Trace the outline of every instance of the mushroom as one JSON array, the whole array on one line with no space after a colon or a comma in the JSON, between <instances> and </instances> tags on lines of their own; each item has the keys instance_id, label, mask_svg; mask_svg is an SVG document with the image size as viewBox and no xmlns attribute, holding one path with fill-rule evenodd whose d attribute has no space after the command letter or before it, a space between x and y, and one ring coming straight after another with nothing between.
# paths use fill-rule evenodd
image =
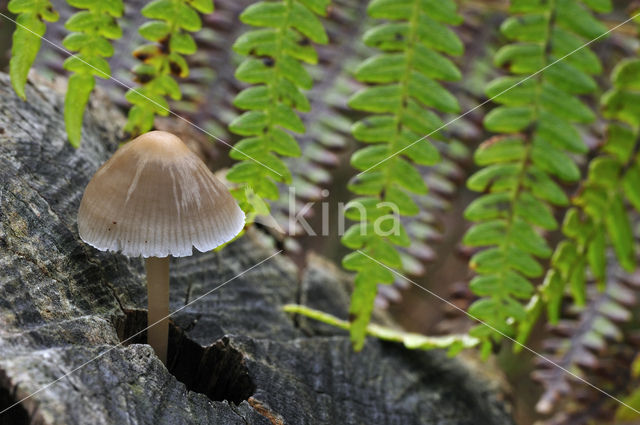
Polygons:
<instances>
[{"instance_id":1,"label":"mushroom","mask_svg":"<svg viewBox=\"0 0 640 425\"><path fill-rule=\"evenodd\" d=\"M192 247L204 253L233 239L244 227L244 214L225 186L179 138L169 132L153 131L142 135L118 149L115 153L95 174L87 185L80 206L77 219L79 234L83 241L102 251L119 251L130 257L144 256L147 276L148 302L148 342L165 365L167 355L169 302L169 256L179 257L192 255Z\"/></svg>"}]
</instances>

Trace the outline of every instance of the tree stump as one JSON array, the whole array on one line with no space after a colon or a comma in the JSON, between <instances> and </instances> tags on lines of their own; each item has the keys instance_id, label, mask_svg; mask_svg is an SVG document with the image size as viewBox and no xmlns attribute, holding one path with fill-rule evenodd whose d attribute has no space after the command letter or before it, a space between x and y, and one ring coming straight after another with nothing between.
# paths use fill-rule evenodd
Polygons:
<instances>
[{"instance_id":1,"label":"tree stump","mask_svg":"<svg viewBox=\"0 0 640 425\"><path fill-rule=\"evenodd\" d=\"M302 273L281 253L254 268L249 269L276 252L267 236L253 230L221 251L171 259L171 310L182 309L172 317L168 370L155 356L143 333L120 345L146 327L146 295L142 261L117 254L100 252L83 243L77 235L76 213L85 185L96 170L117 148L119 113L109 104L94 106L86 113L82 145L77 151L67 143L63 120L63 97L50 87L27 85L28 103L16 97L5 74L0 74L0 337L0 411L35 392L0 418L0 424L403 424L512 424L491 386L473 375L462 363L437 352L411 352L397 345L369 339L362 352L354 353L344 332L288 316L281 308L283 304L304 301L345 317L348 303L347 279L339 270L313 255ZM188 303L213 290L192 304Z\"/></svg>"}]
</instances>

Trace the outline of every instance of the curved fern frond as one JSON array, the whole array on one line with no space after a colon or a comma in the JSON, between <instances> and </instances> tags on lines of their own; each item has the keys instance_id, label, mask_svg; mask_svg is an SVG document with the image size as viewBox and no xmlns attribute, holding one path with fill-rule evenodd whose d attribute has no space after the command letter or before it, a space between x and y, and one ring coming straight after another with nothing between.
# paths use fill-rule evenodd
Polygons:
<instances>
[{"instance_id":1,"label":"curved fern frond","mask_svg":"<svg viewBox=\"0 0 640 425\"><path fill-rule=\"evenodd\" d=\"M557 229L557 223L552 212L552 206L566 206L570 202L555 179L572 183L580 179L580 172L570 154L585 154L587 149L575 125L592 122L596 115L576 96L592 93L597 87L591 75L599 74L602 70L599 60L589 48L576 49L607 31L606 27L593 17L588 7L599 11L611 9L610 2L581 2L577 0L552 0L545 2L530 0L512 1L510 12L514 15L502 23L501 32L516 43L500 48L494 58L496 65L508 67L512 74L536 74L530 78L507 76L496 79L488 87L487 94L500 104L485 117L485 127L492 132L505 134L484 143L475 153L476 164L486 166L468 179L468 188L485 194L470 204L465 213L466 219L477 222L467 233L464 242L469 246L488 247L471 257L470 266L478 275L469 283L473 292L483 297L470 306L469 313L507 335L514 336L516 325L528 316L521 302L532 297L534 290L531 280L542 276L543 269L539 261L550 257L553 252L540 232ZM491 337L500 340L500 335L484 325L472 329L473 335L484 339L483 354L488 354L491 347ZM540 70L575 50L575 52L538 74Z\"/></svg>"},{"instance_id":2,"label":"curved fern frond","mask_svg":"<svg viewBox=\"0 0 640 425\"><path fill-rule=\"evenodd\" d=\"M578 309L574 306L565 311L562 319L552 329L554 336L545 340L544 354L561 368L541 360L532 374L533 378L542 384L544 390L536 406L537 412L547 415L553 412L564 397L572 397L572 378L564 371L569 370L593 383L596 375L602 380L607 378L606 365L615 355L616 350L615 346L624 344L623 340L627 337L624 324L633 319L633 310L638 304L638 281L627 276L614 276L609 270L607 288L603 291L596 291L594 285L590 287L587 295L588 305L583 309ZM619 359L613 363L613 367L619 370L624 370ZM599 383L598 387L614 392L606 386ZM621 376L618 372L612 381L617 381ZM579 405L578 411L584 411L584 406ZM564 414L569 413L562 408ZM616 392L623 390L619 387Z\"/></svg>"},{"instance_id":3,"label":"curved fern frond","mask_svg":"<svg viewBox=\"0 0 640 425\"><path fill-rule=\"evenodd\" d=\"M545 305L550 323L558 322L563 295L567 286L577 306L585 306L587 268L601 289L605 287L608 261L607 248L612 247L619 263L626 271L633 271L636 266L636 252L631 224L626 205L631 205L636 211L640 211L640 107L640 59L627 59L618 64L612 72L612 88L602 96L603 115L611 120L605 141L598 155L589 163L589 174L577 194L572 199L572 207L565 216L562 230L565 238L557 247L552 258L552 266L546 275L539 295L527 310L527 319L522 323L518 337L523 343Z\"/></svg>"},{"instance_id":4,"label":"curved fern frond","mask_svg":"<svg viewBox=\"0 0 640 425\"><path fill-rule=\"evenodd\" d=\"M123 0L67 0L72 7L85 9L74 14L66 21L65 26L71 33L63 41L64 47L78 54L66 59L63 65L64 69L73 73L68 82L68 86L65 98L64 118L69 141L75 147L79 146L81 139L83 113L95 84L94 76L106 79L110 77L111 73L109 63L103 58L113 56L114 50L109 40L117 39L122 36L122 31L115 18L121 17L124 9Z\"/></svg>"},{"instance_id":5,"label":"curved fern frond","mask_svg":"<svg viewBox=\"0 0 640 425\"><path fill-rule=\"evenodd\" d=\"M627 127L614 123L609 129L608 139L599 156L590 163L588 177L579 194L572 199L573 206L566 214L563 225L564 240L559 244L552 258L552 268L547 274L542 289L543 300L547 305L549 320L553 323L558 320L560 306L565 287L568 286L575 303L579 306L585 305L587 268L595 278L601 289L606 283L607 260L606 255L607 247L611 244L621 266L628 271L635 270L636 264L632 227L626 208L627 201L640 212L640 158L637 152L640 145L638 134Z\"/></svg>"},{"instance_id":6,"label":"curved fern frond","mask_svg":"<svg viewBox=\"0 0 640 425\"><path fill-rule=\"evenodd\" d=\"M180 100L182 96L180 88L174 77L186 78L189 73L189 67L183 56L195 53L197 49L196 43L190 33L201 30L202 23L198 12L205 14L213 12L214 8L213 0L153 0L142 9L142 15L151 20L139 28L140 35L151 43L142 45L134 50L133 55L142 62L133 69L136 79L143 86L126 92L126 99L133 105L129 111L128 120L124 130L135 136L153 128L155 115L166 116L170 113L167 96L174 100Z\"/></svg>"},{"instance_id":7,"label":"curved fern frond","mask_svg":"<svg viewBox=\"0 0 640 425\"><path fill-rule=\"evenodd\" d=\"M44 21L54 22L59 19L59 14L53 7L50 0L11 0L8 5L8 10L12 13L17 15L16 20L17 24L13 34L13 39L9 72L12 85L19 97L26 101L25 86L29 70L34 62L41 45L41 39L46 31L46 25Z\"/></svg>"},{"instance_id":8,"label":"curved fern frond","mask_svg":"<svg viewBox=\"0 0 640 425\"><path fill-rule=\"evenodd\" d=\"M372 144L352 154L351 161L352 167L364 171L349 182L349 189L359 196L346 205L345 217L359 222L348 229L342 239L344 245L356 251L347 255L342 262L345 268L356 272L355 287L350 308L351 322L350 331L355 350L362 347L378 284L394 282L394 275L385 267L402 268L402 260L397 248L411 246L411 241L398 216L416 216L420 210L412 195L425 195L428 189L416 165L434 165L440 161L439 151L427 140L412 144L423 136L431 133L442 125L442 121L432 110L451 114L459 111L458 101L437 81L454 81L462 78L458 68L443 54L462 55L464 45L448 26L460 24L463 20L456 12L456 3L450 0L372 0L367 11L371 17L388 20L364 34L364 43L384 52L366 60L357 69L355 75L358 80L372 85L356 93L348 102L351 108L373 114L353 124L352 134L359 141Z\"/></svg>"},{"instance_id":9,"label":"curved fern frond","mask_svg":"<svg viewBox=\"0 0 640 425\"><path fill-rule=\"evenodd\" d=\"M245 137L237 143L229 156L238 161L227 174L227 179L241 185L232 192L245 212L249 213L252 208L247 197L247 187L261 198L277 200L279 193L276 182L291 183L291 172L279 156L295 157L301 155L300 147L289 131L301 134L305 132L305 127L296 111L307 112L311 109L309 102L301 90L307 90L312 87L313 79L301 63L317 64L317 53L310 42L324 44L329 41L318 15L324 15L331 0L285 0L272 2L262 1L251 5L239 16L242 22L261 29L252 30L242 35L234 44L234 50L239 54L248 56L239 66L236 72L236 79L253 85L238 94L234 101L235 106L246 111L231 122L228 127L232 132ZM250 158L259 158L260 165Z\"/></svg>"}]
</instances>

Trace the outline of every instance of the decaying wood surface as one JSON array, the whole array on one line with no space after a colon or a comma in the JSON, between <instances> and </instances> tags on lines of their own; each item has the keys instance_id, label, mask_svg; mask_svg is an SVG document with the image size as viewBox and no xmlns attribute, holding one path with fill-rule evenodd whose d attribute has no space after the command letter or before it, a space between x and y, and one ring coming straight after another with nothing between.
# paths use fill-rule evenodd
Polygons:
<instances>
[{"instance_id":1,"label":"decaying wood surface","mask_svg":"<svg viewBox=\"0 0 640 425\"><path fill-rule=\"evenodd\" d=\"M117 147L118 112L107 106L92 107L86 115L82 146L76 150L67 143L62 119L63 99L49 87L28 85L28 103L15 97L6 75L0 73L0 410L32 393L40 391L0 417L0 424L420 424L508 424L512 423L488 384L473 376L460 362L436 352L410 352L399 346L370 339L361 353L354 353L344 332L287 315L280 309L284 303L303 302L345 317L348 300L345 275L325 260L311 255L308 267L302 273L281 253L247 272L243 272L276 252L267 236L253 230L220 252L171 260L171 310L177 309L219 286L211 293L174 315L168 371L140 335L125 345L116 345L146 326L146 297L141 259L97 251L78 240L75 216L83 190L90 177Z\"/></svg>"}]
</instances>

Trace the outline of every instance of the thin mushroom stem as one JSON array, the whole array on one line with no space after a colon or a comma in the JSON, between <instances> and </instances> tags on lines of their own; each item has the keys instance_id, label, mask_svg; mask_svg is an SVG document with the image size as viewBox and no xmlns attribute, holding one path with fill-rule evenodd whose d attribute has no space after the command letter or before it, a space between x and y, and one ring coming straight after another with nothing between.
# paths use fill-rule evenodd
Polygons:
<instances>
[{"instance_id":1,"label":"thin mushroom stem","mask_svg":"<svg viewBox=\"0 0 640 425\"><path fill-rule=\"evenodd\" d=\"M150 257L145 260L147 279L148 301L148 319L147 340L165 366L167 359L169 312L169 257L157 258L159 257Z\"/></svg>"}]
</instances>

